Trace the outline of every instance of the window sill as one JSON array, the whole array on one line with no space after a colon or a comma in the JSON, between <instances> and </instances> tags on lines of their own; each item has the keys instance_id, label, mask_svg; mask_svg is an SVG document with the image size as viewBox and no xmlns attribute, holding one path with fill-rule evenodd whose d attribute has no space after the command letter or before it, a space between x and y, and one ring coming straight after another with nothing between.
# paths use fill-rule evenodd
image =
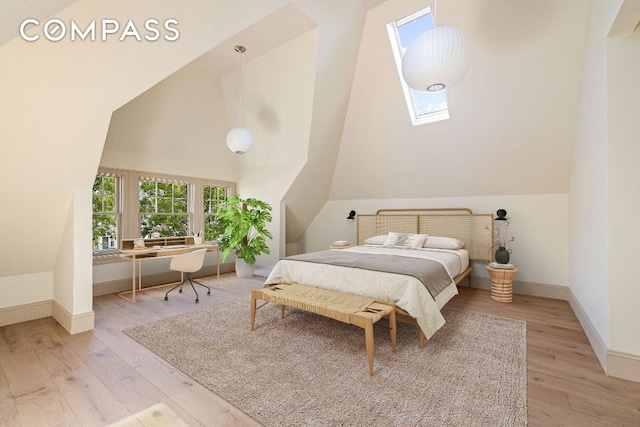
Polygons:
<instances>
[{"instance_id":1,"label":"window sill","mask_svg":"<svg viewBox=\"0 0 640 427\"><path fill-rule=\"evenodd\" d=\"M124 262L128 260L120 256L119 252L112 252L110 253L94 253L93 258L93 266L98 265L114 263Z\"/></svg>"}]
</instances>

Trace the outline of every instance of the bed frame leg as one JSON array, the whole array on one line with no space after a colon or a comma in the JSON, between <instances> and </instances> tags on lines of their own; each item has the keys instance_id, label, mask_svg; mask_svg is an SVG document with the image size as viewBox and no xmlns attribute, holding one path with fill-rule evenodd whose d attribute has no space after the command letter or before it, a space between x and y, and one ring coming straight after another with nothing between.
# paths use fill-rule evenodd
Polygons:
<instances>
[{"instance_id":1,"label":"bed frame leg","mask_svg":"<svg viewBox=\"0 0 640 427\"><path fill-rule=\"evenodd\" d=\"M419 348L424 348L425 346L425 336L421 329L419 329Z\"/></svg>"}]
</instances>

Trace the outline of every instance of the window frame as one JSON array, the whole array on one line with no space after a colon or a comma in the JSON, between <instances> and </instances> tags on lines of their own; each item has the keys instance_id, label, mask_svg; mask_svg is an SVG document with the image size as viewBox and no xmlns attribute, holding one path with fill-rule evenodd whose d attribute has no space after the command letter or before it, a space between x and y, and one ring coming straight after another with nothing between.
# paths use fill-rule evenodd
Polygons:
<instances>
[{"instance_id":1,"label":"window frame","mask_svg":"<svg viewBox=\"0 0 640 427\"><path fill-rule=\"evenodd\" d=\"M417 19L431 14L431 7L426 7L402 18L393 21L387 24L387 29L398 74L412 124L414 126L445 120L450 118L449 113L449 108L444 90L441 95L445 97L445 101L447 108L427 113L419 113L415 98L416 94L423 94L412 89L406 84L402 74L402 61L403 49L398 31L398 27L404 25ZM428 96L437 96L440 94L428 94Z\"/></svg>"},{"instance_id":2,"label":"window frame","mask_svg":"<svg viewBox=\"0 0 640 427\"><path fill-rule=\"evenodd\" d=\"M204 199L203 194L205 186L226 188L226 196L235 195L236 189L235 182L220 180L149 172L100 167L95 176L106 174L119 177L119 196L117 201L120 211L120 217L118 223L118 247L109 251L94 251L94 264L120 261L119 252L119 242L123 239L141 238L141 214L139 207L139 184L141 180L150 180L182 182L187 184L187 200L188 230L195 231L204 230Z\"/></svg>"},{"instance_id":3,"label":"window frame","mask_svg":"<svg viewBox=\"0 0 640 427\"><path fill-rule=\"evenodd\" d=\"M193 216L192 204L191 184L185 180L179 180L160 178L146 176L140 178L138 182L138 212L139 216L138 220L140 225L140 233L141 237L147 237L147 235L142 236L142 229L143 217L148 216L153 216L168 217L172 216L179 217L186 217L186 231L187 235L192 232L194 223ZM151 199L155 208L151 211L142 211L140 208L142 201L140 195L142 191L143 183L153 183L156 187ZM185 186L185 212L176 212L176 201L180 200L175 194L175 185ZM161 196L158 194L160 191L159 186L167 184L171 186L171 196ZM171 212L166 212L159 208L159 203L162 199L171 201ZM157 236L160 237L171 237L169 236Z\"/></svg>"},{"instance_id":4,"label":"window frame","mask_svg":"<svg viewBox=\"0 0 640 427\"><path fill-rule=\"evenodd\" d=\"M115 185L115 212L107 212L103 211L97 212L92 208L92 226L93 224L93 218L97 215L111 215L115 216L116 224L116 246L105 249L95 249L93 245L93 238L92 241L92 250L95 255L106 255L116 253L118 252L119 243L122 238L122 194L123 192L121 176L117 173L109 171L99 171L94 178L94 184L97 177L109 178L113 178L116 180ZM92 203L93 201L93 195L92 193Z\"/></svg>"}]
</instances>

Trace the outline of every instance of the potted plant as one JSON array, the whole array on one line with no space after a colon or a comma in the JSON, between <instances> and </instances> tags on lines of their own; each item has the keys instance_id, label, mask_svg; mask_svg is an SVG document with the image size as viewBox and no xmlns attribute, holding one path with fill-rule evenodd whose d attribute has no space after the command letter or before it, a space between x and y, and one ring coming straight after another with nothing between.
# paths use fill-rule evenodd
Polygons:
<instances>
[{"instance_id":1,"label":"potted plant","mask_svg":"<svg viewBox=\"0 0 640 427\"><path fill-rule=\"evenodd\" d=\"M242 199L238 194L228 198L225 203L217 204L215 211L215 219L222 231L219 244L223 262L232 251L236 254L236 272L238 277L252 277L254 273L254 264L257 256L261 254L269 254L270 250L266 242L267 238L271 239L272 235L266 226L272 219L271 212L272 208L268 203L252 198Z\"/></svg>"}]
</instances>

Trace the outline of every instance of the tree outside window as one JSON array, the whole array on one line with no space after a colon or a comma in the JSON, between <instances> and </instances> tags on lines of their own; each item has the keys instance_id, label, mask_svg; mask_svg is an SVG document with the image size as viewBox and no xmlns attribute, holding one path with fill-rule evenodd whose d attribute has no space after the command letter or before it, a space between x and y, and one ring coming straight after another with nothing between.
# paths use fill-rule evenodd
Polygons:
<instances>
[{"instance_id":1,"label":"tree outside window","mask_svg":"<svg viewBox=\"0 0 640 427\"><path fill-rule=\"evenodd\" d=\"M217 239L222 232L215 218L214 214L217 204L224 203L227 197L227 187L221 186L209 186L205 185L203 188L204 212L204 227L205 225L204 233L206 241L212 241Z\"/></svg>"},{"instance_id":2,"label":"tree outside window","mask_svg":"<svg viewBox=\"0 0 640 427\"><path fill-rule=\"evenodd\" d=\"M105 174L96 176L93 186L93 194L92 198L93 212L93 250L100 251L114 249L118 248L118 177L111 175Z\"/></svg>"},{"instance_id":3,"label":"tree outside window","mask_svg":"<svg viewBox=\"0 0 640 427\"><path fill-rule=\"evenodd\" d=\"M139 184L139 208L142 237L168 237L189 235L188 184L183 182L154 180L141 180Z\"/></svg>"}]
</instances>

